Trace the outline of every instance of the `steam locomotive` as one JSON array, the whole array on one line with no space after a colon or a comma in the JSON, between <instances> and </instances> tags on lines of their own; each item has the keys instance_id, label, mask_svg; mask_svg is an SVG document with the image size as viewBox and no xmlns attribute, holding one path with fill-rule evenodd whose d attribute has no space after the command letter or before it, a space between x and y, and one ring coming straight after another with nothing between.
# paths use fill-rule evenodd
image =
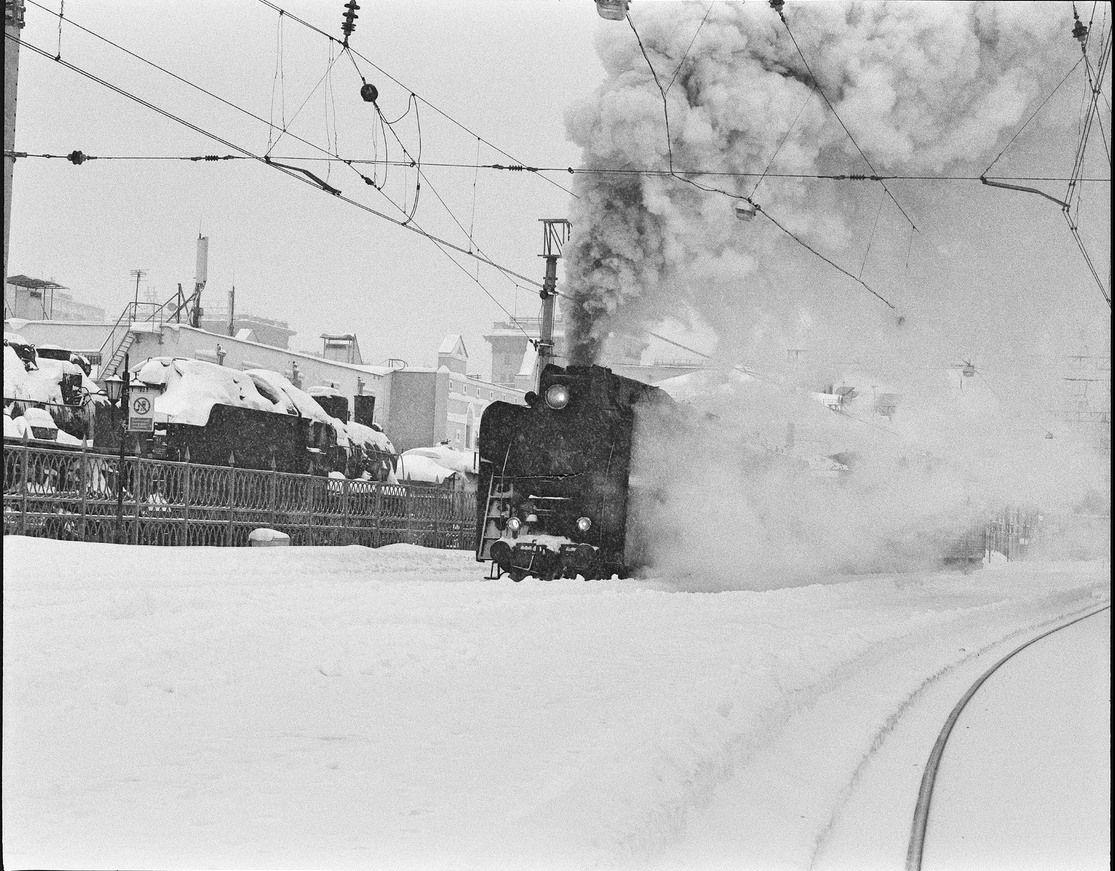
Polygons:
<instances>
[{"instance_id":1,"label":"steam locomotive","mask_svg":"<svg viewBox=\"0 0 1115 871\"><path fill-rule=\"evenodd\" d=\"M538 393L527 393L527 407L497 401L486 408L480 424L477 512L479 534L476 557L479 562L491 561L491 578L507 574L516 582L529 575L541 579L582 577L586 580L628 575L646 564L645 512L637 507L640 501L653 501L653 486L632 479L633 462L641 445L653 443L652 433L676 422L677 406L663 390L616 374L600 366L547 366L542 371Z\"/></svg>"}]
</instances>

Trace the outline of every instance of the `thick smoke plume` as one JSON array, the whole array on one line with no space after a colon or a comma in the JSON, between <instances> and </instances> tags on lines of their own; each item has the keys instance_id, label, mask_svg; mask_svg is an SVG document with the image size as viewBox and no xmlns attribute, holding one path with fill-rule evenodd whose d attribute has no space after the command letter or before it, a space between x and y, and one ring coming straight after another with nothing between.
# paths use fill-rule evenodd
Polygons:
<instances>
[{"instance_id":1,"label":"thick smoke plume","mask_svg":"<svg viewBox=\"0 0 1115 871\"><path fill-rule=\"evenodd\" d=\"M709 336L723 373L741 364L767 372L768 380L724 378L711 403L717 425L680 446L675 440L651 450L642 470L671 469L656 500L657 567L679 576L696 567L705 583L763 587L839 572L895 568L940 557L942 541L1007 504L1064 513L1089 501L1110 512L1109 453L1098 459L1060 429L1050 441L1043 416L1046 387L1023 352L1065 354L1049 313L1076 306L1045 291L999 296L958 271L959 256L910 227L957 205L937 188L838 182L777 175L872 174L859 148L878 174L980 174L1080 54L1071 38L1072 8L1062 3L788 3L784 11L808 67L777 14L765 3L645 3L634 4L633 21L666 96L671 137L667 146L662 94L629 26L602 26L597 42L607 78L595 94L566 113L568 135L583 148L583 167L631 171L577 175L563 287L572 363L615 363L611 335L641 338L669 323ZM842 430L814 433L816 454L840 452L857 456L857 468L837 480L739 448L745 442L805 458L801 437L824 410L805 394L841 381L850 360L870 367L852 379L864 413L841 417ZM895 307L886 306L763 217L738 221L733 197L749 197L799 239L862 277ZM872 394L900 396L893 420L872 423ZM907 261L902 283L863 267ZM978 355L972 379L941 366L964 361L963 353ZM909 272L910 251L932 251L933 265ZM814 86L820 86L859 145L858 149ZM790 451L789 423L799 426L797 450ZM660 171L670 166L694 185Z\"/></svg>"},{"instance_id":2,"label":"thick smoke plume","mask_svg":"<svg viewBox=\"0 0 1115 871\"><path fill-rule=\"evenodd\" d=\"M646 3L631 12L656 78L629 28L602 29L597 44L608 77L597 93L566 113L568 135L583 148L585 168L675 170L702 185L753 198L786 228L839 261L859 253L870 227L879 188L800 179L765 178L756 190L757 176L687 175L685 170L761 174L775 156L774 173L870 173L857 148L814 87L810 71L877 172L932 173L990 153L1004 132L1017 126L1051 74L1050 54L1069 59L1071 10L1066 3L790 3L785 12L809 65L808 70L782 22L766 3ZM791 330L800 308L825 312L846 327L840 303L852 302L857 327L885 340L895 314L833 270L817 269L819 261L759 216L743 233L731 197L709 193L667 175L578 175L565 272L573 363L597 361L603 340L613 331L638 334L669 316L713 324L728 343L764 319ZM903 231L893 246L907 242L907 225L887 197L885 218ZM668 88L669 146L660 87Z\"/></svg>"}]
</instances>

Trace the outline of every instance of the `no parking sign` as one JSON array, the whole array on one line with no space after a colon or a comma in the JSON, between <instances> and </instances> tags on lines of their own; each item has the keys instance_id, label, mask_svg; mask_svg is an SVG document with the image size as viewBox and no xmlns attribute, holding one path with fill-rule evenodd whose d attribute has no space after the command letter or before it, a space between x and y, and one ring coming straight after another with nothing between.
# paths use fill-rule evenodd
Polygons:
<instances>
[{"instance_id":1,"label":"no parking sign","mask_svg":"<svg viewBox=\"0 0 1115 871\"><path fill-rule=\"evenodd\" d=\"M142 389L132 389L129 398L129 409L127 431L152 433L154 428L153 403L155 393Z\"/></svg>"}]
</instances>

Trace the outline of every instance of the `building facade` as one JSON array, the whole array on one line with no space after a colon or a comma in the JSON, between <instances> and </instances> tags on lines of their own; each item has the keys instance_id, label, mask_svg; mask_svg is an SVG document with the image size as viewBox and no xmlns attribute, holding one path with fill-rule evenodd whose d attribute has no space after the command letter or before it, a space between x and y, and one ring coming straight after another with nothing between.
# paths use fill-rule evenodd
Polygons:
<instances>
[{"instance_id":1,"label":"building facade","mask_svg":"<svg viewBox=\"0 0 1115 871\"><path fill-rule=\"evenodd\" d=\"M104 309L75 300L65 287L53 281L33 278L23 275L17 275L6 278L4 292L4 318L17 318L31 320L85 321L103 323L107 317Z\"/></svg>"},{"instance_id":2,"label":"building facade","mask_svg":"<svg viewBox=\"0 0 1115 871\"><path fill-rule=\"evenodd\" d=\"M460 335L446 336L439 350L437 368L395 368L390 373L390 402L385 429L399 451L445 443L456 450L476 454L480 420L484 409L494 400L523 404L525 392L515 387L484 380L468 373L468 354Z\"/></svg>"}]
</instances>

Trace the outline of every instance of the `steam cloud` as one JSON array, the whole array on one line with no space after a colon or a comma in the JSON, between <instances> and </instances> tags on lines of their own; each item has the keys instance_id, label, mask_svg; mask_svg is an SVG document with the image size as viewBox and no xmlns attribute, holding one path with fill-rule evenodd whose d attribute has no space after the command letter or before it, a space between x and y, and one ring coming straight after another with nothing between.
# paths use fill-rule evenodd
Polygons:
<instances>
[{"instance_id":1,"label":"steam cloud","mask_svg":"<svg viewBox=\"0 0 1115 871\"><path fill-rule=\"evenodd\" d=\"M635 12L640 35L666 93L672 139L668 149L661 95L633 34L617 26L601 32L597 43L608 77L594 97L573 107L565 118L570 137L583 148L584 166L618 169L667 168L671 151L674 170L698 169L730 173L760 173L777 153L777 165L801 174L869 172L853 143L824 103L779 18L764 3L651 3ZM1066 4L905 3L793 4L786 11L818 83L879 172L939 172L953 163L990 152L1004 130L1017 126L1050 73L1051 42L1062 60L1071 18ZM811 309L845 279L823 272L824 294L812 294L800 271L787 266L812 257L760 218L754 232L741 234L731 198L705 192L669 176L578 175L566 265L572 361L583 364L598 359L603 339L613 330L636 333L670 315L721 325L720 338L738 336L764 315L790 327L798 312L770 306L771 299L789 296ZM755 198L788 229L838 258L866 234L851 212L857 201L846 185L767 178ZM694 181L744 196L754 192L757 177L697 176ZM893 325L893 314L880 306L856 305L878 329Z\"/></svg>"},{"instance_id":2,"label":"steam cloud","mask_svg":"<svg viewBox=\"0 0 1115 871\"><path fill-rule=\"evenodd\" d=\"M806 251L760 216L746 225L735 219L733 199L661 174L628 173L576 175L571 239L565 250L564 311L569 324L570 363L609 363L609 335L643 336L668 321L714 334L716 360L726 368L741 362L771 371L784 387L818 390L834 373L823 361L868 357L903 398L894 433L880 440L853 426L833 438L869 460L850 482L833 487L779 468L726 462L726 442L686 445L686 474L675 478L660 507L660 564L674 570L698 557L707 569L723 557L724 574L739 579L742 569L790 568L799 578L834 569L884 567L888 548L903 538L910 556L915 530L934 535L996 505L1023 504L1063 510L1097 487L1109 512L1109 456L1101 462L1065 441L1034 445L1034 409L1011 408L987 390L971 389L958 408L956 390L943 390L940 372L914 371L910 361L942 359L941 294L930 301L898 294L894 312ZM686 173L762 173L777 153L772 174L870 173L859 152L822 98L780 19L765 3L637 3L633 20L667 97L671 142L667 145L661 93L628 26L601 27L597 45L607 76L599 91L566 112L567 133L583 149L583 166L635 170L668 167L702 184L753 199L794 234L844 265L857 265L869 235L881 260L908 258L911 226L876 184L849 185L810 179ZM1071 62L1069 3L789 3L784 10L816 80L879 173L939 173L960 167L981 171ZM746 437L806 413L764 393L756 382L728 384L717 407L723 429ZM1028 341L1017 322L1004 321L970 334L990 355L996 342L1007 352ZM915 223L935 202L905 190L896 195ZM786 349L805 346L812 361L788 367ZM942 465L910 459L916 454L948 458ZM891 449L897 434L906 449ZM900 327L896 314L912 316Z\"/></svg>"}]
</instances>

